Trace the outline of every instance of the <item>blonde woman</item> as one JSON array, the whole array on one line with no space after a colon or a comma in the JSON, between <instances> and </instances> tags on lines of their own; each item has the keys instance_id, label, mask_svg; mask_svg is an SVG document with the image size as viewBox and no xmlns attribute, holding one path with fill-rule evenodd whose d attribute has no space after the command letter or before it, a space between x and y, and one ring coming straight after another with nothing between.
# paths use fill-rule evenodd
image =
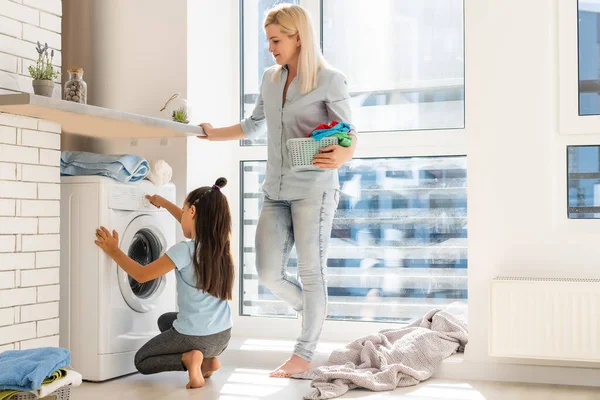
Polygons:
<instances>
[{"instance_id":1,"label":"blonde woman","mask_svg":"<svg viewBox=\"0 0 600 400\"><path fill-rule=\"evenodd\" d=\"M215 129L209 124L201 124L209 140L217 141L255 138L267 130L268 138L268 155L266 175L263 187L265 197L256 232L256 265L261 283L303 315L302 329L292 356L270 374L275 377L287 377L308 370L326 317L327 298L326 269L328 245L334 216L339 200L338 168L353 157L356 145L354 135L351 147L330 146L314 157L313 162L319 169L312 171L292 172L286 146L287 139L306 137L316 126L335 120L351 124L349 97L344 75L329 66L320 52L309 15L305 9L297 5L283 4L270 10L265 18L264 27L276 65L265 71L252 115L233 126ZM299 281L286 271L289 254L295 243L297 249Z\"/></svg>"}]
</instances>

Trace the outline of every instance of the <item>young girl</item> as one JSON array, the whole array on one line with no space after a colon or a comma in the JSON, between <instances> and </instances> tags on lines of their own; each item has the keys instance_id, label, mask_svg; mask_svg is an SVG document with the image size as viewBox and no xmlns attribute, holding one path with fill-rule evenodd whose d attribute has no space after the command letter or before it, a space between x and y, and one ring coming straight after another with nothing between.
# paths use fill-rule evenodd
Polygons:
<instances>
[{"instance_id":1,"label":"young girl","mask_svg":"<svg viewBox=\"0 0 600 400\"><path fill-rule=\"evenodd\" d=\"M141 374L150 374L167 371L188 371L189 381L186 388L202 387L209 376L221 366L217 358L226 348L230 340L232 323L229 303L231 299L234 280L234 266L230 247L231 227L231 216L228 201L221 191L228 181L220 177L212 187L201 187L189 193L182 209L158 195L146 196L154 206L166 208L181 224L185 237L193 240L181 242L172 247L159 259L145 266L141 266L119 249L117 232L113 230L112 236L104 226L97 230L95 243L134 279L141 283L158 278L176 268L179 313L168 313L161 316L157 322L162 333L152 339L139 350L135 357L135 366Z\"/></svg>"}]
</instances>

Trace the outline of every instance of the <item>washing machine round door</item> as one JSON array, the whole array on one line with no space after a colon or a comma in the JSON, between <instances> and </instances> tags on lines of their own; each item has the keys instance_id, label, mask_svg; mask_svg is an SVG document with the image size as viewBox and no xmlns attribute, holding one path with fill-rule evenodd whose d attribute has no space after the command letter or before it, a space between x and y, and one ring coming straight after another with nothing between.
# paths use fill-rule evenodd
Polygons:
<instances>
[{"instance_id":1,"label":"washing machine round door","mask_svg":"<svg viewBox=\"0 0 600 400\"><path fill-rule=\"evenodd\" d=\"M131 258L143 266L147 265L161 257L166 249L166 241L155 221L150 215L141 215L132 220L123 233L121 239L120 248L124 252ZM130 276L121 268L117 268L118 278L120 290L126 303L135 311L143 313L148 312L155 308L159 297L164 289L166 283L165 276L143 283L138 282Z\"/></svg>"}]
</instances>

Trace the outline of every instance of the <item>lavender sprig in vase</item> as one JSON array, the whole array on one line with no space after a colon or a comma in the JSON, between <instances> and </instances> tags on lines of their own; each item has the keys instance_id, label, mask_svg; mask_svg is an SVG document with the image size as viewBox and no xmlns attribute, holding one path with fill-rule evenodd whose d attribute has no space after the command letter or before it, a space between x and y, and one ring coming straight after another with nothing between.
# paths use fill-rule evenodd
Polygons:
<instances>
[{"instance_id":1,"label":"lavender sprig in vase","mask_svg":"<svg viewBox=\"0 0 600 400\"><path fill-rule=\"evenodd\" d=\"M38 58L35 66L29 66L28 70L32 78L34 79L32 83L35 94L48 97L52 97L54 86L53 80L57 78L60 75L58 71L53 68L52 63L54 55L54 50L51 50L50 55L48 53L48 46L46 42L43 48L38 41L36 49L38 53Z\"/></svg>"}]
</instances>

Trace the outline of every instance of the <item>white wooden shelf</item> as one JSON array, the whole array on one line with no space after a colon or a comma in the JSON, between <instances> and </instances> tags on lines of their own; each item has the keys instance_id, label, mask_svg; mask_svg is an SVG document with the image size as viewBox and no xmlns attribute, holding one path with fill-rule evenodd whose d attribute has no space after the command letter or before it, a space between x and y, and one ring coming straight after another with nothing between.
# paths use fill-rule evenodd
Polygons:
<instances>
[{"instance_id":1,"label":"white wooden shelf","mask_svg":"<svg viewBox=\"0 0 600 400\"><path fill-rule=\"evenodd\" d=\"M81 104L27 93L17 94L0 95L0 112L6 112L19 115L34 117L56 122L61 124L63 132L77 135L108 138L148 138L171 137L200 136L204 135L203 129L198 126L179 123L167 120L112 110L100 107Z\"/></svg>"}]
</instances>

